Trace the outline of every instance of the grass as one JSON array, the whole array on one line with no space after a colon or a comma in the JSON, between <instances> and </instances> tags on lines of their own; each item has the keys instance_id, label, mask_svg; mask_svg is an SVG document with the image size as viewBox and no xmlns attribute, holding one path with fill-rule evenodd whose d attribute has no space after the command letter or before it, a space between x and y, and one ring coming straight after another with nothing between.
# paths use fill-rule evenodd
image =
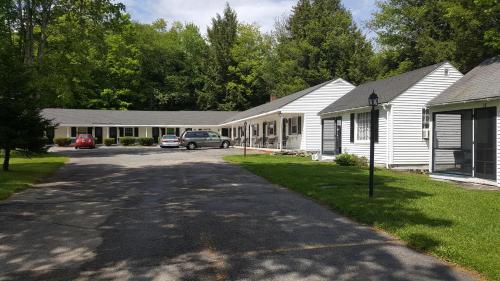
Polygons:
<instances>
[{"instance_id":1,"label":"grass","mask_svg":"<svg viewBox=\"0 0 500 281\"><path fill-rule=\"evenodd\" d=\"M55 171L65 163L68 158L51 154L44 154L46 155L35 156L31 158L27 158L19 155L14 155L10 162L10 171L6 172L0 171L0 200L6 199L14 193L30 187L35 183L46 177Z\"/></svg>"},{"instance_id":2,"label":"grass","mask_svg":"<svg viewBox=\"0 0 500 281\"><path fill-rule=\"evenodd\" d=\"M381 169L376 169L375 176L374 199L368 199L368 169L339 166L333 163L317 162L304 158L288 156L252 155L245 158L241 156L227 156L226 160L240 165L252 172L274 183L279 184L325 204L340 213L360 222L386 231L406 241L411 247L421 251L431 253L443 259L476 271L493 280L500 280L500 191L468 190L451 183L431 180L427 175Z\"/></svg>"}]
</instances>

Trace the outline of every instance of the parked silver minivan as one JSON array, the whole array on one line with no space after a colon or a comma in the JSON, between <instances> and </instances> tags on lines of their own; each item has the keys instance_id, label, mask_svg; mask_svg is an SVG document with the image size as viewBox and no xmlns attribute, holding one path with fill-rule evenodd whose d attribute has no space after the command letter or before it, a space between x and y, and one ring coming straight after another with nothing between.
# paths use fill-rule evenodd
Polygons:
<instances>
[{"instance_id":1,"label":"parked silver minivan","mask_svg":"<svg viewBox=\"0 0 500 281\"><path fill-rule=\"evenodd\" d=\"M230 138L220 136L220 135L214 132L208 131L186 131L181 137L180 142L181 146L185 146L189 150L195 149L201 147L209 147L224 148L228 148L231 144Z\"/></svg>"}]
</instances>

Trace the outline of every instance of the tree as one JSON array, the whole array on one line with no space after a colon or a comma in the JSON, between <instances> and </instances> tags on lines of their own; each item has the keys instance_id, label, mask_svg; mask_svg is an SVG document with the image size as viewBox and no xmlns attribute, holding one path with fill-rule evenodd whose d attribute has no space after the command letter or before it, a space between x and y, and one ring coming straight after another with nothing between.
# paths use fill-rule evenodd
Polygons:
<instances>
[{"instance_id":1,"label":"tree","mask_svg":"<svg viewBox=\"0 0 500 281\"><path fill-rule=\"evenodd\" d=\"M4 152L3 170L8 172L11 150L18 150L27 154L41 152L46 143L43 137L46 129L48 125L48 121L42 118L34 96L29 86L30 77L32 72L30 67L23 63L23 57L18 45L14 44L9 36L1 36L8 33L0 33L0 138L0 147ZM6 31L5 25L1 28L1 31Z\"/></svg>"},{"instance_id":2,"label":"tree","mask_svg":"<svg viewBox=\"0 0 500 281\"><path fill-rule=\"evenodd\" d=\"M373 55L372 46L353 22L351 14L342 6L339 0L300 0L294 8L290 16L277 31L276 60L277 65L274 71L277 75L274 93L280 96L323 82L329 79L340 77L355 83L359 83L371 78L376 74L372 65Z\"/></svg>"},{"instance_id":3,"label":"tree","mask_svg":"<svg viewBox=\"0 0 500 281\"><path fill-rule=\"evenodd\" d=\"M217 14L215 18L212 18L212 24L207 30L207 34L209 46L209 58L205 70L206 79L207 83L202 91L199 91L198 104L201 109L216 109L219 103L228 96L228 90L225 85L236 78L229 70L230 67L235 67L236 63L231 54L231 50L237 38L238 20L235 12L227 3L223 15Z\"/></svg>"},{"instance_id":4,"label":"tree","mask_svg":"<svg viewBox=\"0 0 500 281\"><path fill-rule=\"evenodd\" d=\"M410 70L446 60L450 61L462 71L466 72L485 59L498 54L500 50L500 6L496 0L449 0L437 1L425 0L421 1L409 0L390 0L378 3L379 11L375 13L370 23L370 27L377 33L377 39L382 49L379 59L386 76Z\"/></svg>"},{"instance_id":5,"label":"tree","mask_svg":"<svg viewBox=\"0 0 500 281\"><path fill-rule=\"evenodd\" d=\"M271 56L271 37L262 35L259 31L258 26L243 24L239 24L236 39L229 53L235 64L228 67L228 75L233 78L225 84L226 95L217 108L223 110L244 110L254 106L259 105L269 100L270 83L266 76L267 64Z\"/></svg>"}]
</instances>

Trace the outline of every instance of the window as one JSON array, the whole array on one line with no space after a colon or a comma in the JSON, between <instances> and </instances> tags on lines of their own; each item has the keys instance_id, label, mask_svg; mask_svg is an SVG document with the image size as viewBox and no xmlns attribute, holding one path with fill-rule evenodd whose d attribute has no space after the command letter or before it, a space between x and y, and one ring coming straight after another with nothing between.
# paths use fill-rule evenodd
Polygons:
<instances>
[{"instance_id":1,"label":"window","mask_svg":"<svg viewBox=\"0 0 500 281\"><path fill-rule=\"evenodd\" d=\"M302 118L303 117L299 116L297 118L297 123L298 127L297 132L298 134L302 134Z\"/></svg>"},{"instance_id":2,"label":"window","mask_svg":"<svg viewBox=\"0 0 500 281\"><path fill-rule=\"evenodd\" d=\"M252 136L254 136L254 137L259 135L259 124L255 124L253 125L252 126Z\"/></svg>"},{"instance_id":3,"label":"window","mask_svg":"<svg viewBox=\"0 0 500 281\"><path fill-rule=\"evenodd\" d=\"M370 136L370 112L365 112L361 113L357 113L357 140L362 141L369 140Z\"/></svg>"},{"instance_id":4,"label":"window","mask_svg":"<svg viewBox=\"0 0 500 281\"><path fill-rule=\"evenodd\" d=\"M356 141L370 141L370 132L371 116L371 112L357 113L356 126ZM378 143L379 125L379 110L374 110L374 141ZM352 121L352 114L351 116L351 123ZM351 128L351 134L352 132L352 126Z\"/></svg>"},{"instance_id":5,"label":"window","mask_svg":"<svg viewBox=\"0 0 500 281\"><path fill-rule=\"evenodd\" d=\"M356 114L352 113L350 115L350 142L353 143L354 143L355 135L355 115Z\"/></svg>"},{"instance_id":6,"label":"window","mask_svg":"<svg viewBox=\"0 0 500 281\"><path fill-rule=\"evenodd\" d=\"M429 129L430 118L429 109L423 108L422 111L422 129Z\"/></svg>"},{"instance_id":7,"label":"window","mask_svg":"<svg viewBox=\"0 0 500 281\"><path fill-rule=\"evenodd\" d=\"M175 128L168 128L166 129L167 135L171 135L175 134Z\"/></svg>"},{"instance_id":8,"label":"window","mask_svg":"<svg viewBox=\"0 0 500 281\"><path fill-rule=\"evenodd\" d=\"M275 121L273 122L268 123L268 134L270 135L274 135L275 133L276 122Z\"/></svg>"},{"instance_id":9,"label":"window","mask_svg":"<svg viewBox=\"0 0 500 281\"><path fill-rule=\"evenodd\" d=\"M133 137L134 135L134 128L129 127L125 127L127 128L124 128L124 136L127 137Z\"/></svg>"},{"instance_id":10,"label":"window","mask_svg":"<svg viewBox=\"0 0 500 281\"><path fill-rule=\"evenodd\" d=\"M208 136L211 138L219 138L219 135L213 132L208 132Z\"/></svg>"},{"instance_id":11,"label":"window","mask_svg":"<svg viewBox=\"0 0 500 281\"><path fill-rule=\"evenodd\" d=\"M298 119L297 117L293 117L292 119L291 117L291 134L297 134L298 132Z\"/></svg>"}]
</instances>

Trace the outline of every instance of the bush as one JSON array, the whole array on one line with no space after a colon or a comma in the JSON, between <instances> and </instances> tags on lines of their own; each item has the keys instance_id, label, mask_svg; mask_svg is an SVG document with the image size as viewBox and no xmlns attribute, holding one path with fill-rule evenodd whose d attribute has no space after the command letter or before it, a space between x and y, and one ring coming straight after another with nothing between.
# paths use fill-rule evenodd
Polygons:
<instances>
[{"instance_id":1,"label":"bush","mask_svg":"<svg viewBox=\"0 0 500 281\"><path fill-rule=\"evenodd\" d=\"M54 138L53 141L56 144L61 147L68 146L71 144L71 138L67 137L60 137L58 138Z\"/></svg>"},{"instance_id":2,"label":"bush","mask_svg":"<svg viewBox=\"0 0 500 281\"><path fill-rule=\"evenodd\" d=\"M150 137L142 137L144 138L139 138L137 139L138 143L142 146L150 146L154 144L154 139Z\"/></svg>"},{"instance_id":3,"label":"bush","mask_svg":"<svg viewBox=\"0 0 500 281\"><path fill-rule=\"evenodd\" d=\"M136 143L136 139L132 137L123 137L119 139L121 140L120 141L121 145L126 146L134 145Z\"/></svg>"},{"instance_id":4,"label":"bush","mask_svg":"<svg viewBox=\"0 0 500 281\"><path fill-rule=\"evenodd\" d=\"M335 159L335 163L341 166L351 166L362 167L366 167L368 162L366 157L360 157L356 155L352 154L342 153L344 154L337 155Z\"/></svg>"},{"instance_id":5,"label":"bush","mask_svg":"<svg viewBox=\"0 0 500 281\"><path fill-rule=\"evenodd\" d=\"M113 138L105 138L104 141L104 145L106 146L110 146L114 144L115 144L115 139Z\"/></svg>"}]
</instances>

